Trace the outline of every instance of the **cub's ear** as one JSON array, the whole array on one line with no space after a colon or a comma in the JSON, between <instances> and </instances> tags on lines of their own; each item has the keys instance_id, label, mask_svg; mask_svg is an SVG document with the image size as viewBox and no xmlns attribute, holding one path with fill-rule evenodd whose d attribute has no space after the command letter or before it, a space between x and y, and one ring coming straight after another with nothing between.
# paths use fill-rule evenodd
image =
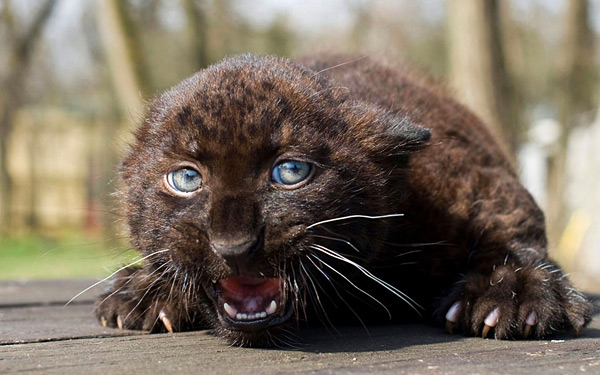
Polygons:
<instances>
[{"instance_id":1,"label":"cub's ear","mask_svg":"<svg viewBox=\"0 0 600 375\"><path fill-rule=\"evenodd\" d=\"M428 146L431 135L431 131L414 123L407 116L385 110L378 106L362 102L356 102L347 108L345 117L352 134L356 134L361 146L374 153L384 157L396 155L404 155L424 148Z\"/></svg>"}]
</instances>

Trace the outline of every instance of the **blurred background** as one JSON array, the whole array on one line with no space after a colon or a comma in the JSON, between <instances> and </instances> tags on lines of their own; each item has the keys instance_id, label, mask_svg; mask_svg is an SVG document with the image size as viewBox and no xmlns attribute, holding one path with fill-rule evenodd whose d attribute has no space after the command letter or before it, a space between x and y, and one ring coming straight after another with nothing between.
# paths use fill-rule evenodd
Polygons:
<instances>
[{"instance_id":1,"label":"blurred background","mask_svg":"<svg viewBox=\"0 0 600 375\"><path fill-rule=\"evenodd\" d=\"M295 57L317 51L352 52L407 63L444 82L457 98L485 119L494 133L505 141L506 149L519 168L522 179L546 213L552 254L571 274L577 285L587 290L600 291L600 139L600 0L428 0L424 1L324 0L0 0L0 279L68 278L105 276L119 265L136 259L136 253L129 248L122 217L113 194L118 185L116 166L131 132L142 115L144 102L200 69L231 54L251 52Z\"/></svg>"}]
</instances>

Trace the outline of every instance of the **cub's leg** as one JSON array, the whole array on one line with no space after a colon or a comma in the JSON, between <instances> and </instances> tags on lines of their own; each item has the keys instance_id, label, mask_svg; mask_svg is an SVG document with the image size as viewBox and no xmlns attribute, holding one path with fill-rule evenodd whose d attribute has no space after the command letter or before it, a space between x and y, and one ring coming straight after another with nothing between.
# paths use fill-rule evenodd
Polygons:
<instances>
[{"instance_id":1,"label":"cub's leg","mask_svg":"<svg viewBox=\"0 0 600 375\"><path fill-rule=\"evenodd\" d=\"M166 277L158 270L151 271L143 268L128 267L118 272L106 292L99 297L95 305L95 312L102 325L121 329L144 330L152 332L169 332L189 330L199 326L195 313L194 302L191 292L182 291L170 277ZM173 281L166 284L165 281Z\"/></svg>"},{"instance_id":2,"label":"cub's leg","mask_svg":"<svg viewBox=\"0 0 600 375\"><path fill-rule=\"evenodd\" d=\"M483 336L493 334L497 338L540 338L558 331L578 332L591 320L592 306L571 284L562 270L548 258L544 215L528 192L521 185L516 174L484 129L466 121L462 127L454 124L452 129L440 129L428 149L416 154L412 162L414 172L411 181L411 190L421 205L410 213L419 218L433 238L455 244L464 250L452 260L460 264L457 270L447 272L461 272L460 278L450 289L437 312L446 319L448 330ZM457 281L456 276L446 275ZM448 135L451 131L460 135Z\"/></svg>"},{"instance_id":3,"label":"cub's leg","mask_svg":"<svg viewBox=\"0 0 600 375\"><path fill-rule=\"evenodd\" d=\"M592 306L572 285L561 268L548 258L543 215L531 197L513 176L507 173L490 182L492 187L479 187L477 200L473 203L470 218L466 225L470 243L465 276L454 285L442 306L449 330L487 337L492 331L495 338L539 338L561 331L571 331L577 333L591 320Z\"/></svg>"},{"instance_id":4,"label":"cub's leg","mask_svg":"<svg viewBox=\"0 0 600 375\"><path fill-rule=\"evenodd\" d=\"M592 308L583 295L573 288L561 269L551 261L540 262L536 265L524 265L520 262L511 261L508 257L506 262L492 265L489 272L479 271L472 271L457 283L443 305L447 330L451 332L460 331L470 334L486 337L492 332L495 338L540 338L561 331L571 331L577 333L591 320Z\"/></svg>"}]
</instances>

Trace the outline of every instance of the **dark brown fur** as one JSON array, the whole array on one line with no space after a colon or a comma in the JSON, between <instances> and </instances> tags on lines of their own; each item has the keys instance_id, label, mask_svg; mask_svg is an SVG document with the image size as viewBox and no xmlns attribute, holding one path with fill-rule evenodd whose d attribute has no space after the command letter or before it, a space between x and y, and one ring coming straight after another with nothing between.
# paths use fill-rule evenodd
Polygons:
<instances>
[{"instance_id":1,"label":"dark brown fur","mask_svg":"<svg viewBox=\"0 0 600 375\"><path fill-rule=\"evenodd\" d=\"M485 317L498 306L501 314L494 333L497 338L522 337L526 316L534 310L539 318L531 334L539 338L559 330L579 330L590 321L591 305L571 285L559 268L548 260L543 213L519 182L515 171L480 120L446 94L423 80L416 80L401 71L363 58L332 69L327 68L352 59L345 56L328 56L306 59L297 64L281 58L244 55L228 59L196 74L154 101L121 168L123 191L133 246L145 255L164 250L149 257L143 267L123 269L97 304L97 316L115 327L118 315L126 329L165 330L157 316L163 311L176 330L208 328L240 345L280 344L290 323L281 323L262 330L245 331L226 326L206 291L206 285L233 274L254 277L282 277L294 306L295 320L319 318L328 324L354 314L364 320L388 319L384 309L314 257L322 259L385 305L396 319L412 309L353 267L309 248L316 242L362 265L379 277L401 289L425 308L422 315L440 320L455 300L464 302L456 329L469 334L480 334ZM274 162L282 156L315 162L318 167L312 180L302 188L287 191L273 186L269 178ZM194 164L203 177L203 188L190 198L175 197L164 188L163 177L183 162ZM210 248L215 241L233 243L244 238L258 238L262 241L251 257L233 267ZM382 215L402 212L404 217L373 220L356 218L305 229L318 221L355 214ZM361 252L357 253L347 243L319 236L335 237L352 243Z\"/></svg>"}]
</instances>

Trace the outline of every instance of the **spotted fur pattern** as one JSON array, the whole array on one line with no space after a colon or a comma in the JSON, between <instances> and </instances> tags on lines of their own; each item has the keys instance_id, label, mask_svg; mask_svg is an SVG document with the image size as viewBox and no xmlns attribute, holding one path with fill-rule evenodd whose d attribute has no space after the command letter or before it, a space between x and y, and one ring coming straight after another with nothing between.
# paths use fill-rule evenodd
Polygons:
<instances>
[{"instance_id":1,"label":"spotted fur pattern","mask_svg":"<svg viewBox=\"0 0 600 375\"><path fill-rule=\"evenodd\" d=\"M500 315L494 334L498 338L522 338L526 318L533 310L538 317L532 333L539 338L560 330L579 330L590 321L591 305L571 285L558 266L548 261L544 217L530 195L521 185L512 166L480 120L431 82L375 61L344 56L319 56L294 62L281 58L246 55L230 58L195 74L153 101L120 170L123 183L122 194L133 246L148 257L142 267L129 267L119 272L96 306L98 318L110 326L155 331L166 330L158 315L167 314L172 331L208 328L238 345L276 345L288 343L296 322L320 320L329 326L345 319L368 322L420 315L440 321L453 303L462 302L455 329L480 335L485 317L498 306ZM219 317L219 308L207 297L206 286L233 273L253 277L282 277L286 294L295 307L290 321L259 331L248 332L227 327ZM277 189L269 179L274 163L286 159L308 160L316 165L316 173L308 185L295 190ZM209 246L216 239L233 240L252 234L261 236L261 245L251 259L238 269L232 270ZM195 166L202 176L202 190L188 199L174 196L165 189L164 176L184 162ZM352 215L384 215L396 212L405 216L376 219L354 218L311 227L320 221ZM383 280L407 295L402 299L374 280Z\"/></svg>"}]
</instances>

